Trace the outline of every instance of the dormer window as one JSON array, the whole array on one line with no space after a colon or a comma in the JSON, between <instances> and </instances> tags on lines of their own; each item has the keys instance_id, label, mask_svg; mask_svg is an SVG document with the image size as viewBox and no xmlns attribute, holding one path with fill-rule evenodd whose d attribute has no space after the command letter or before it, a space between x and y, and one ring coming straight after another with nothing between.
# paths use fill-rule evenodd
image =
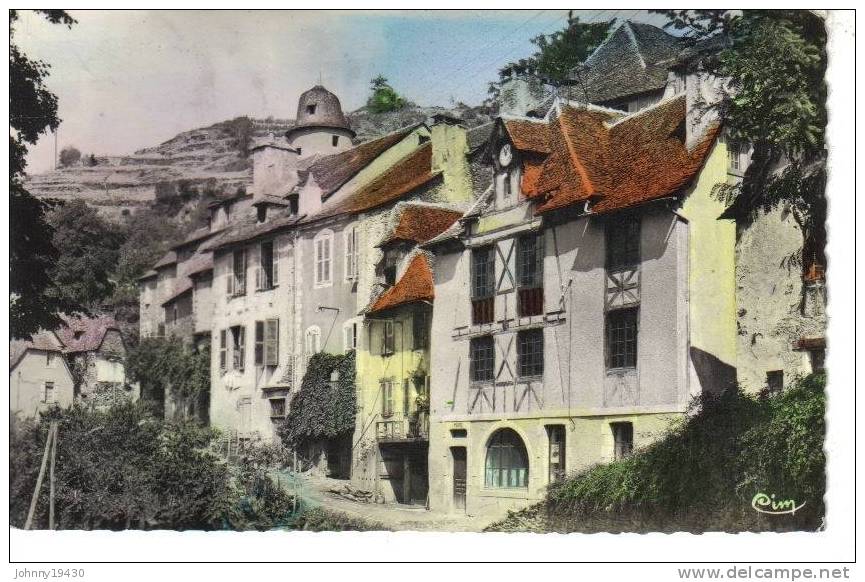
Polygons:
<instances>
[{"instance_id":1,"label":"dormer window","mask_svg":"<svg viewBox=\"0 0 865 582\"><path fill-rule=\"evenodd\" d=\"M307 104L306 109L307 113L311 115L315 114L316 110L316 104Z\"/></svg>"},{"instance_id":2,"label":"dormer window","mask_svg":"<svg viewBox=\"0 0 865 582\"><path fill-rule=\"evenodd\" d=\"M337 147L339 143L339 136L335 135L333 136L332 137L332 145L333 147Z\"/></svg>"},{"instance_id":3,"label":"dormer window","mask_svg":"<svg viewBox=\"0 0 865 582\"><path fill-rule=\"evenodd\" d=\"M265 222L267 217L267 206L262 204L263 205L258 206L257 211L257 218L259 223Z\"/></svg>"}]
</instances>

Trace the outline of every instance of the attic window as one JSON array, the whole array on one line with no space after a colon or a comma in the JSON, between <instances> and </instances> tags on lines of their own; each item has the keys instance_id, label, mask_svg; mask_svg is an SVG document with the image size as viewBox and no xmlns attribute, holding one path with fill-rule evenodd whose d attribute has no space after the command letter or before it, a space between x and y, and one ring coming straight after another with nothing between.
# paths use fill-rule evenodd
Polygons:
<instances>
[{"instance_id":1,"label":"attic window","mask_svg":"<svg viewBox=\"0 0 865 582\"><path fill-rule=\"evenodd\" d=\"M262 205L258 206L257 211L257 218L259 223L265 222L267 217L267 209L266 205Z\"/></svg>"},{"instance_id":2,"label":"attic window","mask_svg":"<svg viewBox=\"0 0 865 582\"><path fill-rule=\"evenodd\" d=\"M308 104L306 108L307 113L310 114L315 114L316 108L316 104Z\"/></svg>"},{"instance_id":3,"label":"attic window","mask_svg":"<svg viewBox=\"0 0 865 582\"><path fill-rule=\"evenodd\" d=\"M335 135L333 136L332 137L332 145L333 147L337 147L339 142L339 136Z\"/></svg>"},{"instance_id":4,"label":"attic window","mask_svg":"<svg viewBox=\"0 0 865 582\"><path fill-rule=\"evenodd\" d=\"M78 330L73 333L74 340L75 339L77 340L84 336L84 331L80 330Z\"/></svg>"}]
</instances>

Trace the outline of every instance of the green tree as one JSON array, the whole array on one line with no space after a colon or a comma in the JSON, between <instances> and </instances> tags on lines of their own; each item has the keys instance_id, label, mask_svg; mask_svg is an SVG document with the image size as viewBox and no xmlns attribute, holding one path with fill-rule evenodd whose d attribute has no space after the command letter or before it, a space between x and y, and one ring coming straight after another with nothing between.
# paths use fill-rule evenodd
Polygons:
<instances>
[{"instance_id":1,"label":"green tree","mask_svg":"<svg viewBox=\"0 0 865 582\"><path fill-rule=\"evenodd\" d=\"M73 200L59 205L48 214L48 221L53 229L53 244L60 252L51 274L56 287L54 292L59 294L64 300L90 308L94 308L110 297L113 291L113 284L110 278L118 259L118 250L122 242L122 234L118 226L101 218L96 210L81 200Z\"/></svg>"},{"instance_id":2,"label":"green tree","mask_svg":"<svg viewBox=\"0 0 865 582\"><path fill-rule=\"evenodd\" d=\"M403 108L406 104L405 99L398 94L388 83L388 79L381 75L379 75L371 80L371 86L372 94L367 102L367 106L373 113L383 113L395 111Z\"/></svg>"},{"instance_id":3,"label":"green tree","mask_svg":"<svg viewBox=\"0 0 865 582\"><path fill-rule=\"evenodd\" d=\"M696 63L712 74L730 79L729 88L717 106L732 139L750 143L753 148L752 161L741 184L723 186L718 190L731 206L728 214L747 223L762 212L780 207L788 209L803 229L805 244L803 251L790 258L794 262L825 264L826 168L825 128L827 119L825 74L827 63L825 24L820 17L807 10L745 10L740 13L726 10L667 10L662 12L670 18L669 26L689 32L697 47L716 46L721 50L696 52L705 56Z\"/></svg>"},{"instance_id":4,"label":"green tree","mask_svg":"<svg viewBox=\"0 0 865 582\"><path fill-rule=\"evenodd\" d=\"M500 79L505 79L514 74L528 74L535 75L555 84L568 80L573 70L581 64L606 39L614 20L590 23L582 22L569 11L565 27L561 30L548 34L541 34L530 40L538 48L531 57L510 63L500 70Z\"/></svg>"},{"instance_id":5,"label":"green tree","mask_svg":"<svg viewBox=\"0 0 865 582\"><path fill-rule=\"evenodd\" d=\"M59 313L80 311L79 306L65 300L63 296L52 292L54 285L49 277L59 253L52 242L52 230L45 218L48 205L31 195L24 187L27 147L35 144L43 133L57 129L60 121L57 115L57 98L45 85L49 67L46 63L29 59L14 43L14 27L18 19L18 12L10 9L10 91L9 96L10 118L10 274L10 332L16 338L26 338L41 328L54 328L60 324ZM63 10L36 10L50 22L70 27L76 22Z\"/></svg>"},{"instance_id":6,"label":"green tree","mask_svg":"<svg viewBox=\"0 0 865 582\"><path fill-rule=\"evenodd\" d=\"M191 408L195 409L210 392L210 348L194 349L175 337L161 338L151 337L143 340L128 353L126 369L132 381L140 383L142 398L158 406L169 396L177 404L184 417Z\"/></svg>"},{"instance_id":7,"label":"green tree","mask_svg":"<svg viewBox=\"0 0 865 582\"><path fill-rule=\"evenodd\" d=\"M81 160L81 152L75 146L67 146L62 149L59 155L59 161L61 166L65 167L73 165L77 163Z\"/></svg>"}]
</instances>

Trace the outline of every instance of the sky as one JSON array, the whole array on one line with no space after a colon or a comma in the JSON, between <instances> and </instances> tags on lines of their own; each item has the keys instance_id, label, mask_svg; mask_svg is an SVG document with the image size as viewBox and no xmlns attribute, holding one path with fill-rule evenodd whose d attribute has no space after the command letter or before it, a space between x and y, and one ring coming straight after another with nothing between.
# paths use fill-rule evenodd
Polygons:
<instances>
[{"instance_id":1,"label":"sky","mask_svg":"<svg viewBox=\"0 0 865 582\"><path fill-rule=\"evenodd\" d=\"M77 22L71 29L50 23L29 12L23 12L14 32L14 41L29 57L51 64L47 85L58 97L61 122L57 140L60 149L72 144L85 154L120 155L164 142L180 132L240 116L294 118L299 94L320 81L340 98L345 112L362 107L369 93L369 80L381 73L400 94L421 105L447 105L459 101L476 106L486 97L487 86L502 65L534 53L530 38L565 27L566 9L509 11L70 11ZM661 25L663 18L640 10L574 11L583 20L628 19ZM29 152L27 172L38 173L54 168L54 136L46 136Z\"/></svg>"}]
</instances>

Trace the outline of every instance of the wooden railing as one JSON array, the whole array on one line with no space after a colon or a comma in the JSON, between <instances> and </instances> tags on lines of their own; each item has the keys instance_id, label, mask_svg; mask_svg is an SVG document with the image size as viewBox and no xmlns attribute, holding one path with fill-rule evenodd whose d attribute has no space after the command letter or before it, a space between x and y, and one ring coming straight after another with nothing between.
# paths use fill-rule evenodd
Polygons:
<instances>
[{"instance_id":1,"label":"wooden railing","mask_svg":"<svg viewBox=\"0 0 865 582\"><path fill-rule=\"evenodd\" d=\"M429 436L429 418L428 413L416 413L418 414L401 415L394 415L387 419L376 422L376 439L380 441L405 440L426 440Z\"/></svg>"}]
</instances>

